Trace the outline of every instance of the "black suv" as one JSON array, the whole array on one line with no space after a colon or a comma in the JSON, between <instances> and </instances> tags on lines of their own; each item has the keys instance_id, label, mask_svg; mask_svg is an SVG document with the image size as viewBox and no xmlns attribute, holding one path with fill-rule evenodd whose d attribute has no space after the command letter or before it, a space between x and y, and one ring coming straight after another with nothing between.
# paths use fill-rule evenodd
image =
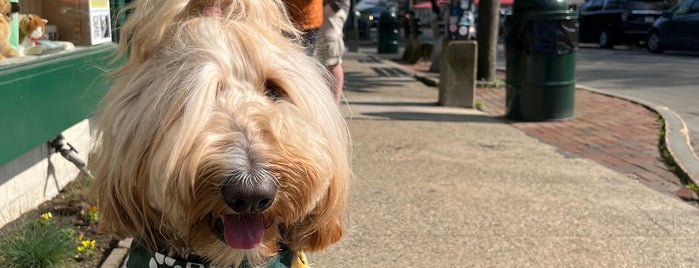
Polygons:
<instances>
[{"instance_id":1,"label":"black suv","mask_svg":"<svg viewBox=\"0 0 699 268\"><path fill-rule=\"evenodd\" d=\"M656 18L660 17L669 6L664 0L590 0L582 5L579 10L579 36L580 42L598 43L602 48L610 48L619 43L629 43L643 41L647 39L648 31Z\"/></svg>"}]
</instances>

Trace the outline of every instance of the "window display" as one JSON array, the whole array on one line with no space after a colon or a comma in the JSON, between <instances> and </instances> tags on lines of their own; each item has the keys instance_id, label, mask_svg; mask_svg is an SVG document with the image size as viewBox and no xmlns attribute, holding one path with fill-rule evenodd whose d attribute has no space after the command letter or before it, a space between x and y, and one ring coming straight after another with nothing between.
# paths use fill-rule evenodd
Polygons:
<instances>
[{"instance_id":1,"label":"window display","mask_svg":"<svg viewBox=\"0 0 699 268\"><path fill-rule=\"evenodd\" d=\"M77 47L87 47L112 41L112 26L109 0L0 0L0 9L3 15L0 19L0 65L25 61L32 56L41 56L63 51L73 50ZM15 8L11 9L14 3Z\"/></svg>"},{"instance_id":2,"label":"window display","mask_svg":"<svg viewBox=\"0 0 699 268\"><path fill-rule=\"evenodd\" d=\"M9 0L0 0L0 60L1 60L18 56L18 52L12 45L10 42L10 38L12 34L12 26L11 22L13 18L13 12L12 5Z\"/></svg>"},{"instance_id":3,"label":"window display","mask_svg":"<svg viewBox=\"0 0 699 268\"><path fill-rule=\"evenodd\" d=\"M10 162L35 148L41 147L48 140L93 114L98 103L110 84L107 74L122 64L123 58L116 59L116 45L112 43L112 38L119 35L112 31L119 28L112 25L114 21L122 22L125 18L113 19L112 15L130 0L0 0L0 126L7 130L0 137L0 166Z\"/></svg>"}]
</instances>

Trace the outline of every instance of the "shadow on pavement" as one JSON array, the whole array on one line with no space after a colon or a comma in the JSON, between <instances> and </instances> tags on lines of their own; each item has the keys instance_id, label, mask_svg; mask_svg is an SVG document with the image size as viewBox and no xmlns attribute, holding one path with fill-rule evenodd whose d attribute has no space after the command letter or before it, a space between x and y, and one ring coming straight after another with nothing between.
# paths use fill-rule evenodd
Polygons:
<instances>
[{"instance_id":1,"label":"shadow on pavement","mask_svg":"<svg viewBox=\"0 0 699 268\"><path fill-rule=\"evenodd\" d=\"M389 102L378 102L358 101L349 101L345 104L352 105L360 105L381 106L412 106L433 107L440 107L437 103L431 102L403 102L399 101Z\"/></svg>"},{"instance_id":2,"label":"shadow on pavement","mask_svg":"<svg viewBox=\"0 0 699 268\"><path fill-rule=\"evenodd\" d=\"M468 114L438 113L424 112L408 112L392 111L390 112L371 112L361 113L365 116L384 118L391 120L410 121L421 121L444 122L467 123L502 123L486 115Z\"/></svg>"},{"instance_id":3,"label":"shadow on pavement","mask_svg":"<svg viewBox=\"0 0 699 268\"><path fill-rule=\"evenodd\" d=\"M376 75L370 75L366 73L358 72L346 72L344 77L345 81L345 90L352 92L374 92L374 89L397 88L401 88L405 83L415 81L411 76L399 76L400 78L395 78L398 76L384 76L382 77L391 78L383 80L381 76L377 77Z\"/></svg>"}]
</instances>

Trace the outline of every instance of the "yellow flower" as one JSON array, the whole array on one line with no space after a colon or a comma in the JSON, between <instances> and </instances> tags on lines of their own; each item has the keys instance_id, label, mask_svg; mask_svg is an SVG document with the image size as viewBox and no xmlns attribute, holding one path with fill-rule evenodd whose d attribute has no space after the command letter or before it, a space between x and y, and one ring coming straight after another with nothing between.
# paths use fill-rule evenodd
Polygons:
<instances>
[{"instance_id":1,"label":"yellow flower","mask_svg":"<svg viewBox=\"0 0 699 268\"><path fill-rule=\"evenodd\" d=\"M90 243L90 247L93 248L95 247L95 243L96 241L95 240L91 240Z\"/></svg>"},{"instance_id":2,"label":"yellow flower","mask_svg":"<svg viewBox=\"0 0 699 268\"><path fill-rule=\"evenodd\" d=\"M80 234L77 240L79 241L82 241L84 237L83 237L82 233L81 236Z\"/></svg>"},{"instance_id":3,"label":"yellow flower","mask_svg":"<svg viewBox=\"0 0 699 268\"><path fill-rule=\"evenodd\" d=\"M49 220L53 218L51 217L53 217L51 212L47 212L47 213L42 214L41 213L40 218L44 220Z\"/></svg>"},{"instance_id":4,"label":"yellow flower","mask_svg":"<svg viewBox=\"0 0 699 268\"><path fill-rule=\"evenodd\" d=\"M81 253L84 251L84 247L80 246L78 246L77 249L78 252Z\"/></svg>"},{"instance_id":5,"label":"yellow flower","mask_svg":"<svg viewBox=\"0 0 699 268\"><path fill-rule=\"evenodd\" d=\"M90 206L88 210L89 212L93 214L97 213L97 207L95 206Z\"/></svg>"},{"instance_id":6,"label":"yellow flower","mask_svg":"<svg viewBox=\"0 0 699 268\"><path fill-rule=\"evenodd\" d=\"M90 244L90 241L89 240L86 240L82 241L82 247L87 248L89 248Z\"/></svg>"}]
</instances>

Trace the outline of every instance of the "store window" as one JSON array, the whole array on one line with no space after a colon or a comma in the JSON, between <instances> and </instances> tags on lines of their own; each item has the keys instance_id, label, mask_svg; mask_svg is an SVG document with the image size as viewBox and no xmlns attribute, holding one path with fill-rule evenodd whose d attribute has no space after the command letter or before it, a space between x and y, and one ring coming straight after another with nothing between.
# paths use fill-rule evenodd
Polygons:
<instances>
[{"instance_id":1,"label":"store window","mask_svg":"<svg viewBox=\"0 0 699 268\"><path fill-rule=\"evenodd\" d=\"M123 63L123 58L117 59L115 42L119 23L124 20L124 16L117 16L117 11L131 0L0 0L0 66L0 149L0 167L25 153L44 144L69 128L93 115L100 100L110 86L108 74Z\"/></svg>"},{"instance_id":2,"label":"store window","mask_svg":"<svg viewBox=\"0 0 699 268\"><path fill-rule=\"evenodd\" d=\"M0 65L15 64L29 61L59 53L69 52L74 50L112 42L114 33L113 28L113 15L117 0L0 0L0 7L4 5L12 5L10 28L9 34L0 37L2 42L9 45L12 49L4 49L2 55L5 59L0 59Z\"/></svg>"}]
</instances>

